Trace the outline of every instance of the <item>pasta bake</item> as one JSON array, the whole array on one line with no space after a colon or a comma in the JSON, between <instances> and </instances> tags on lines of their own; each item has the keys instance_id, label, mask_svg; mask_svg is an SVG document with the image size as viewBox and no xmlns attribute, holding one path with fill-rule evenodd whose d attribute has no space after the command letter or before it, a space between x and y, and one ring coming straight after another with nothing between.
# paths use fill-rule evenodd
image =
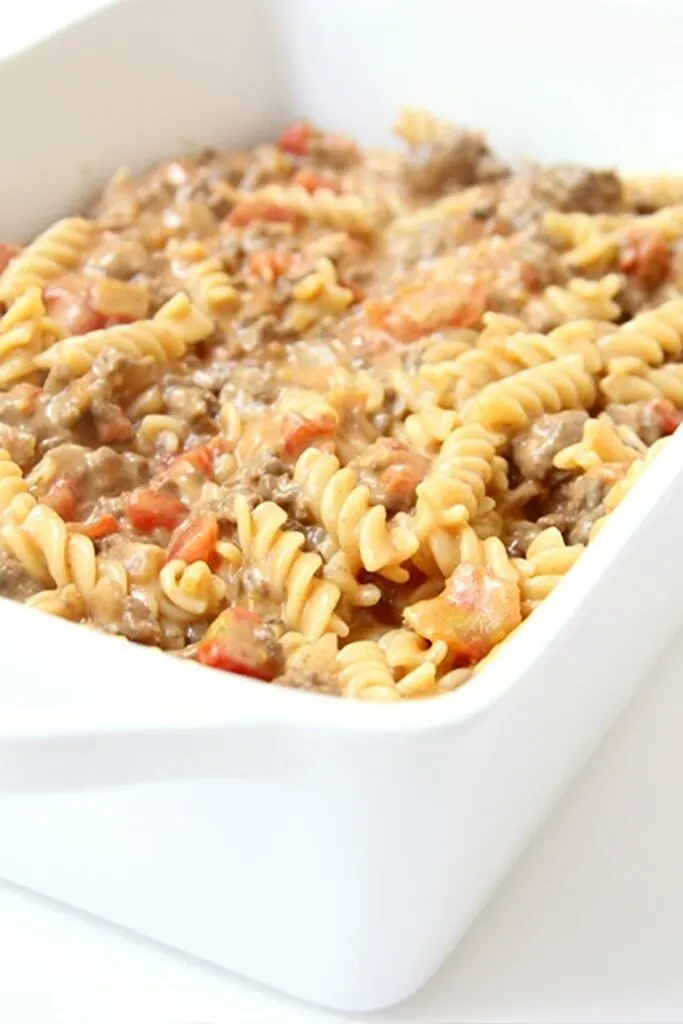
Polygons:
<instances>
[{"instance_id":1,"label":"pasta bake","mask_svg":"<svg viewBox=\"0 0 683 1024\"><path fill-rule=\"evenodd\" d=\"M562 580L678 426L683 400L683 179L660 176L621 177L615 171L570 165L508 167L483 136L414 109L398 117L395 150L361 150L352 139L299 120L272 144L165 160L138 174L120 170L84 215L65 217L25 246L0 245L0 593L26 605L221 670L316 692L379 701L429 697L465 684Z\"/></svg>"}]
</instances>

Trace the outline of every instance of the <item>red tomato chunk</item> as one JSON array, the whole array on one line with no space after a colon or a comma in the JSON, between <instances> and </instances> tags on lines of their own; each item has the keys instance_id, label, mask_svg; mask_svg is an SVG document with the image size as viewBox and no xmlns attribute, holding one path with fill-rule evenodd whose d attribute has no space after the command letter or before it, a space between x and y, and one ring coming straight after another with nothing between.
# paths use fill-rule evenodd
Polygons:
<instances>
[{"instance_id":1,"label":"red tomato chunk","mask_svg":"<svg viewBox=\"0 0 683 1024\"><path fill-rule=\"evenodd\" d=\"M170 495L149 490L139 490L132 492L127 502L127 515L134 528L143 533L150 533L159 528L173 530L186 516L188 511L185 505L178 499Z\"/></svg>"},{"instance_id":2,"label":"red tomato chunk","mask_svg":"<svg viewBox=\"0 0 683 1024\"><path fill-rule=\"evenodd\" d=\"M223 611L210 627L199 645L197 657L202 664L219 669L270 681L282 671L284 658L281 647L266 624L254 612L234 606Z\"/></svg>"},{"instance_id":3,"label":"red tomato chunk","mask_svg":"<svg viewBox=\"0 0 683 1024\"><path fill-rule=\"evenodd\" d=\"M105 514L95 519L79 523L70 523L70 528L72 532L81 534L86 536L93 540L99 540L118 532L120 528L118 521L112 514Z\"/></svg>"},{"instance_id":4,"label":"red tomato chunk","mask_svg":"<svg viewBox=\"0 0 683 1024\"><path fill-rule=\"evenodd\" d=\"M289 458L296 458L307 448L321 441L333 437L337 431L338 423L335 417L322 415L314 419L309 419L298 414L292 413L285 417L283 428L282 453Z\"/></svg>"},{"instance_id":5,"label":"red tomato chunk","mask_svg":"<svg viewBox=\"0 0 683 1024\"><path fill-rule=\"evenodd\" d=\"M75 481L69 476L65 474L56 478L42 499L43 503L54 509L62 519L68 522L75 519L80 496L80 491Z\"/></svg>"},{"instance_id":6,"label":"red tomato chunk","mask_svg":"<svg viewBox=\"0 0 683 1024\"><path fill-rule=\"evenodd\" d=\"M204 513L192 517L177 529L171 540L168 554L169 560L176 559L181 559L188 564L198 561L211 562L215 553L216 543L218 539L218 523L216 517L211 513Z\"/></svg>"},{"instance_id":7,"label":"red tomato chunk","mask_svg":"<svg viewBox=\"0 0 683 1024\"><path fill-rule=\"evenodd\" d=\"M279 149L296 156L306 156L310 151L312 142L316 136L316 130L307 122L303 120L298 120L289 125L281 134L277 144Z\"/></svg>"},{"instance_id":8,"label":"red tomato chunk","mask_svg":"<svg viewBox=\"0 0 683 1024\"><path fill-rule=\"evenodd\" d=\"M230 224L236 227L244 227L254 222L281 223L296 224L299 220L299 215L294 211L288 210L264 200L248 199L237 204L230 214L228 219Z\"/></svg>"},{"instance_id":9,"label":"red tomato chunk","mask_svg":"<svg viewBox=\"0 0 683 1024\"><path fill-rule=\"evenodd\" d=\"M419 602L405 611L406 623L420 635L432 641L442 640L446 643L459 665L475 665L522 622L519 591L517 583L496 576L487 568L463 561L448 579L443 593L435 598Z\"/></svg>"}]
</instances>

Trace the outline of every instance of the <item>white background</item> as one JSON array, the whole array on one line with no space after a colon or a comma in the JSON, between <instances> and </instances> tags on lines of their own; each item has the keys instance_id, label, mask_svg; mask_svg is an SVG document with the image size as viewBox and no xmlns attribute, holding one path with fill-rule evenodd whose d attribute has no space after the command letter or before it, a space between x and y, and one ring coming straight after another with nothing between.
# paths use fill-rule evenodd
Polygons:
<instances>
[{"instance_id":1,"label":"white background","mask_svg":"<svg viewBox=\"0 0 683 1024\"><path fill-rule=\"evenodd\" d=\"M683 640L681 636L457 951L430 985L404 1006L371 1019L407 1023L491 1021L632 1022L683 1022L683 820L681 794L683 773ZM351 1018L308 1008L30 894L0 884L0 1020L18 1024L27 1021L103 1024L125 1021L222 1024L343 1021ZM0 57L85 10L99 5L103 0L53 0L53 6L0 0L3 30L0 39Z\"/></svg>"}]
</instances>

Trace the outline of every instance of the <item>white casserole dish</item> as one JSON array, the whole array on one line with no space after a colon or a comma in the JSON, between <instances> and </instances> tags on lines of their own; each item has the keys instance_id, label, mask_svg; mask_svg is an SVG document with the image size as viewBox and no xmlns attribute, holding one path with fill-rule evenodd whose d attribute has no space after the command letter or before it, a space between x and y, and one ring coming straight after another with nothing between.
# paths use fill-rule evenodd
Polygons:
<instances>
[{"instance_id":1,"label":"white casserole dish","mask_svg":"<svg viewBox=\"0 0 683 1024\"><path fill-rule=\"evenodd\" d=\"M604 734L682 621L683 553L676 529L683 514L683 437L676 437L565 581L483 674L446 698L401 706L354 704L231 678L2 602L0 704L0 875L308 1000L347 1010L371 1010L403 999L424 983L445 959L547 812ZM623 3L574 1L569 12L550 18L548 4L483 1L465 9L444 0L420 4L359 0L329 6L312 0L197 0L192 4L141 2L112 6L0 66L0 88L6 97L0 223L4 235L29 234L76 203L87 186L124 162L135 166L197 143L241 144L269 134L294 115L304 114L332 128L354 130L363 141L383 141L396 108L408 101L486 128L503 150L652 169L683 168L683 144L673 131L681 94L677 19ZM632 71L647 54L647 80Z\"/></svg>"}]
</instances>

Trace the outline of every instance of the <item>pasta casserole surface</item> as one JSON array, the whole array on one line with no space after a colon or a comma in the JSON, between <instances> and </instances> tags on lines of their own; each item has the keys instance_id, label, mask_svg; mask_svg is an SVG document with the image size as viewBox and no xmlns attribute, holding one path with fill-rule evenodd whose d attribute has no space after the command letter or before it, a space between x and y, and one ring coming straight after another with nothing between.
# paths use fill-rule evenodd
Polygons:
<instances>
[{"instance_id":1,"label":"pasta casserole surface","mask_svg":"<svg viewBox=\"0 0 683 1024\"><path fill-rule=\"evenodd\" d=\"M683 177L634 177L569 165L508 167L483 137L415 109L398 117L396 151L363 151L348 137L296 121L272 144L162 161L137 176L120 170L86 214L61 219L25 246L0 245L0 593L30 606L213 667L316 692L383 701L432 696L466 683L561 581L680 423L683 406Z\"/></svg>"}]
</instances>

